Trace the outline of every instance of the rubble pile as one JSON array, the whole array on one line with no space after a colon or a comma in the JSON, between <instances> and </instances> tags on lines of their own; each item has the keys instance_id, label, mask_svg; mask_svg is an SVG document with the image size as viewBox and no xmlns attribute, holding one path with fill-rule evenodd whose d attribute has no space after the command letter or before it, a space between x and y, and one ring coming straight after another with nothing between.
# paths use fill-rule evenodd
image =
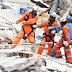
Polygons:
<instances>
[{"instance_id":1,"label":"rubble pile","mask_svg":"<svg viewBox=\"0 0 72 72\"><path fill-rule=\"evenodd\" d=\"M20 32L21 27L22 29L22 25L20 22L18 25L16 24L15 23L16 20L20 18L23 14L20 13L20 8L24 7L28 12L29 8L28 10L29 6L31 9L33 5L37 6L39 8L39 12L38 15L40 15L37 24L41 24L44 21L48 19L49 19L50 12L52 12L54 8L54 12L58 13L57 14L57 16L56 20L58 21L62 16L66 18L68 15L70 10L68 10L72 7L68 4L70 4L70 0L68 3L68 0L62 0L58 2L58 0L41 0L43 1L37 0L39 1L35 0L25 0L27 1L23 0L3 0L0 4L0 72L72 72L72 64L70 64L66 63L65 57L62 48L61 49L63 57L62 59L58 59L53 57L48 56L46 53L47 53L47 49L48 45L46 44L45 48L42 55L38 55L37 53L38 49L38 47L41 43L42 38L44 30L44 28L38 29L40 28L36 28L36 30L34 30L35 34L35 43L31 44L33 43L28 43L27 38L26 40L22 39L21 40L17 47L13 48L11 47L12 43L16 37L17 33ZM58 36L56 32L55 37L55 42L58 42L61 38L61 36ZM67 6L67 8L62 10L61 8L64 6L63 3L64 1L65 6ZM46 13L44 17L41 15L44 13ZM55 9L54 7L55 5L56 8ZM59 6L56 5L60 4L59 5ZM66 2L66 1L67 1L67 5ZM58 14L60 13L61 15ZM60 2L62 1L62 3ZM54 5L53 7L53 3Z\"/></svg>"}]
</instances>

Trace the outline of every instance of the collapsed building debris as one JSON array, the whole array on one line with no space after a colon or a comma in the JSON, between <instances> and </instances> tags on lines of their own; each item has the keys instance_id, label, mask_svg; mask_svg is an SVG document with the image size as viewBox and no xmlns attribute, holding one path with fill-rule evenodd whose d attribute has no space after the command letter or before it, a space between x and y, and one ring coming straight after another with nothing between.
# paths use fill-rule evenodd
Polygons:
<instances>
[{"instance_id":1,"label":"collapsed building debris","mask_svg":"<svg viewBox=\"0 0 72 72\"><path fill-rule=\"evenodd\" d=\"M42 55L38 55L36 52L37 52L38 48L39 43L40 44L44 44L39 42L41 42L41 38L40 40L36 38L34 39L36 40L35 43L32 44L22 39L16 48L12 49L14 48L11 48L11 44L8 43L13 43L11 42L15 39L17 32L19 32L22 26L21 24L17 25L13 23L15 21L23 15L18 14L20 13L19 12L13 9L12 8L12 7L7 6L3 7L7 10L2 9L4 10L1 9L0 12L0 71L3 72L1 71L6 72L4 71L9 72L54 72L52 71L61 72L72 72L72 64L70 64L66 63L66 62L65 58L59 59L46 55L47 49L46 47ZM41 17L42 14L44 12L49 12L51 9L52 7L52 10L55 5L51 5L54 3L51 1L57 1L59 0L44 0L42 1L49 3L47 4L51 6L49 7L45 4L39 1L38 3L36 1L36 4L40 4L39 6L44 7L44 11L42 7L42 13L41 13L39 14L40 16L38 22L39 24L43 22L45 20L49 18L47 17ZM21 3L23 4L30 2L35 0L29 0L28 1L26 0L26 2L23 0L2 0L10 3L15 3L19 4L19 7ZM37 37L40 33L43 33L43 29L36 29L35 31ZM72 4L71 2L70 7L68 6L69 7L67 13L63 17L67 18L68 15L72 5ZM58 43L59 39L61 39L61 36L57 36L57 35L56 33L55 41L57 41ZM60 0L59 1L61 2L59 2L61 7L60 8L64 7L63 6L63 0L60 1ZM53 9L56 10L53 12L57 12L57 6ZM35 52L33 53L31 50L32 49L34 49L37 51ZM4 6L3 4L5 3L0 4L3 6ZM64 58L64 53L63 56ZM46 10L45 8L46 6ZM45 44L47 44L46 42ZM26 42L28 43L25 43ZM33 45L35 46L32 46Z\"/></svg>"}]
</instances>

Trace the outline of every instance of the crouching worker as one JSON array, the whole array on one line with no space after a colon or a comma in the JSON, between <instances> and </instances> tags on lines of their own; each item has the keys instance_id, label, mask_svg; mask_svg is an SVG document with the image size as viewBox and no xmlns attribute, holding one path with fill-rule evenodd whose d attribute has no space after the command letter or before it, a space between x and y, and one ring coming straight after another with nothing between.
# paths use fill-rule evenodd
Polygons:
<instances>
[{"instance_id":1,"label":"crouching worker","mask_svg":"<svg viewBox=\"0 0 72 72\"><path fill-rule=\"evenodd\" d=\"M57 43L56 44L54 48L55 48L56 56L56 58L62 58L62 55L60 49L62 47L64 47L65 54L67 62L68 63L72 63L72 57L69 45L71 43L70 36L70 30L68 26L66 24L66 19L62 18L61 17L60 22L62 29L62 40Z\"/></svg>"},{"instance_id":2,"label":"crouching worker","mask_svg":"<svg viewBox=\"0 0 72 72\"><path fill-rule=\"evenodd\" d=\"M38 25L39 29L40 28L44 27L44 31L42 43L46 42L50 42L52 43L48 43L48 50L47 55L51 55L53 50L54 42L55 31L49 30L48 27L51 26L58 26L60 25L56 22L55 18L56 20L56 14L54 13L53 12L50 16L49 20L44 21L42 24ZM43 45L39 45L37 54L40 54L41 55L44 49L45 45L46 44L41 44Z\"/></svg>"},{"instance_id":3,"label":"crouching worker","mask_svg":"<svg viewBox=\"0 0 72 72\"><path fill-rule=\"evenodd\" d=\"M38 8L34 8L33 7L32 12L28 11L18 20L17 21L16 20L17 24L21 22L23 25L20 32L17 34L16 38L13 42L12 44L12 48L17 47L15 46L18 46L13 44L18 44L20 42L21 38L23 38L24 35L27 35L28 42L33 43L34 41L34 36L33 27L31 26L35 25L38 20L37 9Z\"/></svg>"}]
</instances>

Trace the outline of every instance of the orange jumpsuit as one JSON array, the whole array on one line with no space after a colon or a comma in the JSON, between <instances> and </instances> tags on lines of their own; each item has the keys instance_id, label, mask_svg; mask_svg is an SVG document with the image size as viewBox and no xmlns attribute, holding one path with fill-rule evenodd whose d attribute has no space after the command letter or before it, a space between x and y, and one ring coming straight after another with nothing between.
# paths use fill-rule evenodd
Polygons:
<instances>
[{"instance_id":1,"label":"orange jumpsuit","mask_svg":"<svg viewBox=\"0 0 72 72\"><path fill-rule=\"evenodd\" d=\"M68 63L72 63L72 58L70 48L69 46L67 47L63 45L63 41L67 41L69 45L71 41L70 38L70 30L67 25L65 25L62 30L63 30L62 36L63 40L59 41L55 46L55 48L54 46L56 53L57 58L58 57L62 56L60 49L60 48L64 46L64 49L67 60Z\"/></svg>"},{"instance_id":2,"label":"orange jumpsuit","mask_svg":"<svg viewBox=\"0 0 72 72\"><path fill-rule=\"evenodd\" d=\"M36 23L38 20L38 15L36 13L35 15L33 14L29 11L27 12L18 20L17 19L17 23L19 23L23 21L24 24L21 29L21 32L18 33L15 40L14 40L13 44L18 44L19 43L21 38L22 38L26 33L28 37L28 41L32 43L34 42L34 34L32 25L36 24Z\"/></svg>"},{"instance_id":3,"label":"orange jumpsuit","mask_svg":"<svg viewBox=\"0 0 72 72\"><path fill-rule=\"evenodd\" d=\"M40 25L38 25L38 27L42 27L40 26L44 27L44 32L46 33L43 34L43 38L42 42L54 42L54 34L51 34L51 31L48 29L47 24L49 25L50 21L51 20L47 20L45 21ZM53 51L53 47L54 43L50 43L49 45L48 43L48 50L47 55L51 55L52 51ZM44 43L43 45L39 45L38 49L38 53L36 53L41 55L44 49L45 45ZM59 26L59 24L55 21L54 21L51 26Z\"/></svg>"}]
</instances>

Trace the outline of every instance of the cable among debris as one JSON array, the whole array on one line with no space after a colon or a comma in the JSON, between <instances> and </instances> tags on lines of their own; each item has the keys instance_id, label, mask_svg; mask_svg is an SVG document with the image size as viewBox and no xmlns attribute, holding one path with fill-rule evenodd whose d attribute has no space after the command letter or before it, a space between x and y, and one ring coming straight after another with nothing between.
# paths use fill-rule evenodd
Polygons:
<instances>
[{"instance_id":1,"label":"cable among debris","mask_svg":"<svg viewBox=\"0 0 72 72\"><path fill-rule=\"evenodd\" d=\"M34 45L39 44L37 45L43 44L47 44L52 43L54 42L46 42L42 43L30 43L18 44L0 44L0 46L4 45L2 46L14 45Z\"/></svg>"}]
</instances>

